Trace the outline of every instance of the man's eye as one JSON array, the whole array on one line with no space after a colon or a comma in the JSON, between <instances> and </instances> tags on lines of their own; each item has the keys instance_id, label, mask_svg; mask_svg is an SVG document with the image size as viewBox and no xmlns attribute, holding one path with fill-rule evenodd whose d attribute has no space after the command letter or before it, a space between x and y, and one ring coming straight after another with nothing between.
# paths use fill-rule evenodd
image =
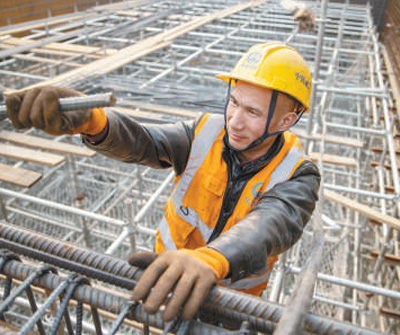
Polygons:
<instances>
[{"instance_id":1,"label":"man's eye","mask_svg":"<svg viewBox=\"0 0 400 335\"><path fill-rule=\"evenodd\" d=\"M237 101L235 99L231 98L230 99L230 103L235 106L237 106Z\"/></svg>"}]
</instances>

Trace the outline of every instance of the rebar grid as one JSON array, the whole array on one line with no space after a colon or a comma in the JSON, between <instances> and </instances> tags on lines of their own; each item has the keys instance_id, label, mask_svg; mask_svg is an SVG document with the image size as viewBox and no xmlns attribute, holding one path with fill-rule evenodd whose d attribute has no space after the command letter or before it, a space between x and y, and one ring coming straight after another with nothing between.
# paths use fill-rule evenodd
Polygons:
<instances>
[{"instance_id":1,"label":"rebar grid","mask_svg":"<svg viewBox=\"0 0 400 335\"><path fill-rule=\"evenodd\" d=\"M76 246L36 233L16 227L10 226L6 223L0 223L0 247L16 252L21 255L51 264L67 270L78 272L85 276L127 289L133 289L136 280L140 277L142 270L129 266L126 261L104 255ZM268 302L262 299L223 288L214 287L210 292L202 308L203 312L214 317L223 317L242 322L248 322L252 329L268 334L276 329L274 323L281 319L283 308L278 305ZM365 334L376 334L375 332L365 329L361 330L357 327L321 317L309 315L306 319L306 331L317 334L334 334L338 332L349 334L356 334L361 331ZM4 259L3 264L8 261L9 257ZM113 303L111 308L117 308Z\"/></svg>"},{"instance_id":2,"label":"rebar grid","mask_svg":"<svg viewBox=\"0 0 400 335\"><path fill-rule=\"evenodd\" d=\"M87 93L113 92L119 100L119 106L133 109L140 102L187 109L195 112L188 117L155 112L142 118L154 122L175 121L194 117L200 112L222 113L226 88L214 78L217 73L230 70L239 58L252 44L278 40L294 47L303 55L318 80L314 84L312 112L304 116L293 131L299 135L307 153L320 164L324 191L333 191L334 196L324 192L321 221L325 240L319 274L332 276L333 280L318 279L312 302L312 312L389 333L399 334L398 320L380 312L383 307L398 313L398 299L378 293L369 293L340 280L344 279L395 292L399 290L400 267L386 262L385 255L399 256L399 233L383 217L379 223L374 218L375 212L399 219L399 193L398 160L394 151L399 148L394 135L393 99L387 80L381 52L382 47L377 40L371 20L370 7L328 2L325 21L319 23L316 31L298 32L291 14L276 1L269 1L215 20L174 38L173 43L143 56L108 73L89 78L76 76L65 83ZM16 192L2 194L8 221L72 241L76 241L101 252L111 251L124 259L134 245L140 250L151 250L154 242L152 234L161 219L169 191L163 190L137 225L150 230L130 230L130 224L167 178L170 171L156 171L114 162L97 155L93 158L76 159L76 179L70 160L54 169L7 159L11 163L43 172L45 177L31 189L23 190L1 183L2 188ZM98 11L95 16L82 19L73 24L39 28L27 32L26 41L60 35L72 29L77 35L55 46L26 48L27 54L18 53L0 61L1 84L8 88L21 88L64 73L73 67L78 68L144 40L158 35L200 16L205 16L241 2L188 1L184 4L173 1L159 1L114 11ZM290 251L283 255L271 278L269 287L262 297L285 304L299 276L295 269L301 268L311 249L314 223L310 221L301 240ZM102 215L121 224L84 219L72 211L57 210L46 204L36 204L33 199L23 200L17 193L26 194ZM370 207L374 215L362 211L356 206L345 206L335 201L335 193ZM307 1L322 19L323 2ZM4 45L12 35L0 36ZM86 197L77 204L76 199L83 192ZM1 125L2 129L11 129L5 120ZM316 54L319 42L321 46L320 60ZM46 136L36 131L30 131L34 135ZM78 143L79 139L75 136L71 141ZM75 45L77 51L66 48Z\"/></svg>"}]
</instances>

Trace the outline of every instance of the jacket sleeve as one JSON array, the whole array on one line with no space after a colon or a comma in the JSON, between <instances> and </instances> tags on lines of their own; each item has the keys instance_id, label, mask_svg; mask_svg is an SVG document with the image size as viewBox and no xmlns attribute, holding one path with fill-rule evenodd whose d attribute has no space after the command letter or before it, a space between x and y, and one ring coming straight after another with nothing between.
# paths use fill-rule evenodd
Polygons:
<instances>
[{"instance_id":1,"label":"jacket sleeve","mask_svg":"<svg viewBox=\"0 0 400 335\"><path fill-rule=\"evenodd\" d=\"M113 159L129 163L134 163L148 166L154 168L166 168L173 167L176 174L178 175L182 173L186 165L194 135L195 126L197 121L190 121L167 124L150 124L146 125L138 122L132 116L107 110L107 116L109 129L106 138L98 144L91 144L87 139L83 138L83 143L92 149L104 155Z\"/></svg>"},{"instance_id":2,"label":"jacket sleeve","mask_svg":"<svg viewBox=\"0 0 400 335\"><path fill-rule=\"evenodd\" d=\"M297 169L290 180L276 185L273 189L263 195L256 206L252 209L248 215L230 229L211 242L208 246L223 254L230 263L230 273L232 282L253 275L259 274L267 269L267 258L284 252L296 243L300 238L304 228L311 216L318 198L318 191L320 183L320 174L315 164L309 161L304 161Z\"/></svg>"}]
</instances>

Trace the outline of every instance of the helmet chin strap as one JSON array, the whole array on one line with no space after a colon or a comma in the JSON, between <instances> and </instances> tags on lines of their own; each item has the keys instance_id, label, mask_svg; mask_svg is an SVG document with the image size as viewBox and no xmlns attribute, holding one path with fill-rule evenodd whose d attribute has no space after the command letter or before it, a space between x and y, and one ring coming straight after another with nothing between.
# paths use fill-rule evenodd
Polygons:
<instances>
[{"instance_id":1,"label":"helmet chin strap","mask_svg":"<svg viewBox=\"0 0 400 335\"><path fill-rule=\"evenodd\" d=\"M263 135L257 139L244 149L237 149L231 146L229 142L229 137L227 136L227 144L230 149L238 153L240 153L261 145L267 138L283 133L285 131L278 131L271 134L268 131L272 118L274 114L277 102L279 91L273 89L269 107L268 116L265 131ZM230 97L231 83L231 79L229 83L227 100L225 106L224 114L225 122L225 128L226 134L228 134L227 126L227 108L229 103Z\"/></svg>"}]
</instances>

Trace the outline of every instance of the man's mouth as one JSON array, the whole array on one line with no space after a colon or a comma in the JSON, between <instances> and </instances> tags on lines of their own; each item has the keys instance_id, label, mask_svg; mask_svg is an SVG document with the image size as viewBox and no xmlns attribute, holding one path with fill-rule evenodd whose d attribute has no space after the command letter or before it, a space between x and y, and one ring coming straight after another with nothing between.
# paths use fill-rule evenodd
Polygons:
<instances>
[{"instance_id":1,"label":"man's mouth","mask_svg":"<svg viewBox=\"0 0 400 335\"><path fill-rule=\"evenodd\" d=\"M242 141L245 137L234 133L230 133L230 136L231 140L236 141Z\"/></svg>"}]
</instances>

